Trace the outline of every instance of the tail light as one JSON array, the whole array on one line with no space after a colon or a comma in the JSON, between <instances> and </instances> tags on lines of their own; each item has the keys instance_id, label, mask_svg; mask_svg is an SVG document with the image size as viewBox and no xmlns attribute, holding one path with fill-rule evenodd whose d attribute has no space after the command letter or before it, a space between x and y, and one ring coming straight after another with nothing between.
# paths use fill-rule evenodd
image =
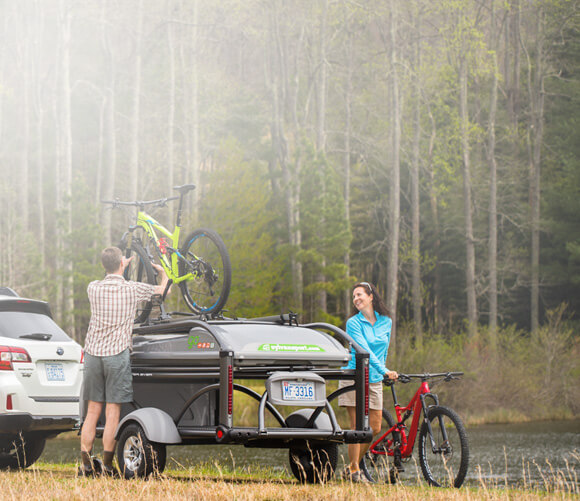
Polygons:
<instances>
[{"instance_id":1,"label":"tail light","mask_svg":"<svg viewBox=\"0 0 580 501\"><path fill-rule=\"evenodd\" d=\"M31 363L31 359L30 356L26 350L22 348L6 346L0 346L0 370L9 371L14 370L13 363Z\"/></svg>"},{"instance_id":2,"label":"tail light","mask_svg":"<svg viewBox=\"0 0 580 501\"><path fill-rule=\"evenodd\" d=\"M367 365L364 369L364 377L365 395L365 399L364 412L367 417L369 413L369 369Z\"/></svg>"},{"instance_id":3,"label":"tail light","mask_svg":"<svg viewBox=\"0 0 580 501\"><path fill-rule=\"evenodd\" d=\"M233 413L233 368L230 364L228 367L228 415L232 415Z\"/></svg>"},{"instance_id":4,"label":"tail light","mask_svg":"<svg viewBox=\"0 0 580 501\"><path fill-rule=\"evenodd\" d=\"M81 350L81 353L80 364L84 364L84 350Z\"/></svg>"},{"instance_id":5,"label":"tail light","mask_svg":"<svg viewBox=\"0 0 580 501\"><path fill-rule=\"evenodd\" d=\"M12 394L8 394L6 398L6 410L13 410Z\"/></svg>"}]
</instances>

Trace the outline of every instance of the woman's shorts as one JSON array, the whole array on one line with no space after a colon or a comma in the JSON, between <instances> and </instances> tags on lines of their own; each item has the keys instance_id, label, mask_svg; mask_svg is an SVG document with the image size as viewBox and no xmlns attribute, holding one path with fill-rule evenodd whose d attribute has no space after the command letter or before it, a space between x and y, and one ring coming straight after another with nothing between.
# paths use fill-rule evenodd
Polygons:
<instances>
[{"instance_id":1,"label":"woman's shorts","mask_svg":"<svg viewBox=\"0 0 580 501\"><path fill-rule=\"evenodd\" d=\"M132 376L129 348L120 353L112 356L95 357L85 352L84 361L84 368L83 399L96 402L119 403L128 403L133 401Z\"/></svg>"},{"instance_id":2,"label":"woman's shorts","mask_svg":"<svg viewBox=\"0 0 580 501\"><path fill-rule=\"evenodd\" d=\"M383 410L383 383L381 382L369 384L369 408L373 410ZM355 397L356 393L354 390L341 395L338 398L338 405L342 407L356 407ZM339 380L338 389L349 386L354 386L353 382L349 380Z\"/></svg>"}]
</instances>

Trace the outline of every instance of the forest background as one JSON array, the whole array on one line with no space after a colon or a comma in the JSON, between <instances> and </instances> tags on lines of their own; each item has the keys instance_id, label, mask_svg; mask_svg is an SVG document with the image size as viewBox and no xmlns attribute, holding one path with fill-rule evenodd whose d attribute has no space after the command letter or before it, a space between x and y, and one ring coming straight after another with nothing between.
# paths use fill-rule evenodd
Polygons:
<instances>
[{"instance_id":1,"label":"forest background","mask_svg":"<svg viewBox=\"0 0 580 501\"><path fill-rule=\"evenodd\" d=\"M316 319L342 325L352 312L350 288L358 278L376 283L396 316L388 366L403 371L465 370L464 391L450 393L451 404L473 415L495 420L579 415L580 411L580 314L580 36L580 6L578 0L246 0L80 0L0 0L0 233L3 238L0 259L0 285L10 286L23 296L48 300L59 324L82 343L89 316L86 284L103 275L98 255L103 247L118 242L133 214L107 210L101 199L141 200L174 195L173 186L191 182L198 186L188 202L185 228L210 227L221 233L232 256L233 280L227 315L249 317L295 310L303 321ZM174 206L154 214L170 226Z\"/></svg>"}]
</instances>

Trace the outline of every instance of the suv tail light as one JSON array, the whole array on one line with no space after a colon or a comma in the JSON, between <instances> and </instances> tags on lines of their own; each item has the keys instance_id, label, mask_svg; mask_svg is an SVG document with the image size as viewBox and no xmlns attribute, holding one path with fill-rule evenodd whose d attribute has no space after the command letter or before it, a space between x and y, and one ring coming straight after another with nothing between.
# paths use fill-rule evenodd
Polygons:
<instances>
[{"instance_id":1,"label":"suv tail light","mask_svg":"<svg viewBox=\"0 0 580 501\"><path fill-rule=\"evenodd\" d=\"M0 346L0 370L13 370L13 363L31 363L31 359L30 356L26 350L22 348L6 346Z\"/></svg>"}]
</instances>

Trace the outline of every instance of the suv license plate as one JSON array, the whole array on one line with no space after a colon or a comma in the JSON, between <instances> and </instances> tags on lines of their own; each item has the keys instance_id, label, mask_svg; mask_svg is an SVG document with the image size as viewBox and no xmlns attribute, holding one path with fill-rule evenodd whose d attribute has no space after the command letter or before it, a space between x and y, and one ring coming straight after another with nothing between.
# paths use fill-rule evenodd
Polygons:
<instances>
[{"instance_id":1,"label":"suv license plate","mask_svg":"<svg viewBox=\"0 0 580 501\"><path fill-rule=\"evenodd\" d=\"M304 401L315 401L314 383L310 382L304 382L282 381L282 394L283 400Z\"/></svg>"},{"instance_id":2,"label":"suv license plate","mask_svg":"<svg viewBox=\"0 0 580 501\"><path fill-rule=\"evenodd\" d=\"M62 363L46 363L45 368L48 381L65 381L64 371Z\"/></svg>"}]
</instances>

